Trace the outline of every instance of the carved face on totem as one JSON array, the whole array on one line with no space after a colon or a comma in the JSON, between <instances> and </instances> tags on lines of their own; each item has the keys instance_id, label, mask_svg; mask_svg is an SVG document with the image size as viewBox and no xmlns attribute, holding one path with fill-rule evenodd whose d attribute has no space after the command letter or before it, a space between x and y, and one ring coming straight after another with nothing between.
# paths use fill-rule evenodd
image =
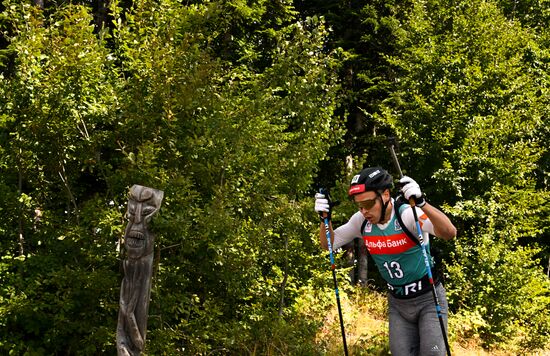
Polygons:
<instances>
[{"instance_id":1,"label":"carved face on totem","mask_svg":"<svg viewBox=\"0 0 550 356\"><path fill-rule=\"evenodd\" d=\"M162 191L138 185L131 186L129 194L128 209L125 216L128 220L128 224L125 231L125 246L127 253L129 259L138 259L153 252L154 246L154 236L149 229L149 224L154 214L159 210L163 197Z\"/></svg>"}]
</instances>

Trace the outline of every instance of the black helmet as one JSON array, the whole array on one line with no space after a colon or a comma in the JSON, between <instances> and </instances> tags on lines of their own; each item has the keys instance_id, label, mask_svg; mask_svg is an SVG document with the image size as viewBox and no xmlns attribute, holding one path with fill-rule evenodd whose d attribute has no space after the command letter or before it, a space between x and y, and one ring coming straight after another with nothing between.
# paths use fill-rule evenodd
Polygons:
<instances>
[{"instance_id":1,"label":"black helmet","mask_svg":"<svg viewBox=\"0 0 550 356\"><path fill-rule=\"evenodd\" d=\"M390 189L393 187L393 178L387 171L380 167L370 167L362 170L359 174L354 176L351 182L351 185L349 189L348 194L350 197L357 194L367 191L377 191L381 190Z\"/></svg>"}]
</instances>

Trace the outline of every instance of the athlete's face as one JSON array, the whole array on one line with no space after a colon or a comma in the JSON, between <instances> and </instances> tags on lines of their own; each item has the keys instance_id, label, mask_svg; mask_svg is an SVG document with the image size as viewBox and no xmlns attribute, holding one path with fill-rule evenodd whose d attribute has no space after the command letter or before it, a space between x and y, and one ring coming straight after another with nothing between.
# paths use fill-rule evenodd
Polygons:
<instances>
[{"instance_id":1,"label":"athlete's face","mask_svg":"<svg viewBox=\"0 0 550 356\"><path fill-rule=\"evenodd\" d=\"M375 191L369 191L358 194L354 196L354 200L357 205L359 210L365 218L367 220L372 224L380 223L380 219L383 205L386 202L390 199L388 190L386 190L381 194L381 198Z\"/></svg>"}]
</instances>

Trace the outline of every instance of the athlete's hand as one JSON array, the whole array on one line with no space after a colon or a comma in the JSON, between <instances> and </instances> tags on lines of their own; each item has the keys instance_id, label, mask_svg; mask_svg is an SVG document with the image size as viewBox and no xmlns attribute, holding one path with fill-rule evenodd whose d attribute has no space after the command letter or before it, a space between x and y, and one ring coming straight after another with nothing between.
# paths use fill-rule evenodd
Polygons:
<instances>
[{"instance_id":1,"label":"athlete's hand","mask_svg":"<svg viewBox=\"0 0 550 356\"><path fill-rule=\"evenodd\" d=\"M412 198L415 200L416 206L423 207L426 203L424 196L417 182L408 176L405 176L400 179L399 183L401 184L401 191L406 199L409 200Z\"/></svg>"},{"instance_id":2,"label":"athlete's hand","mask_svg":"<svg viewBox=\"0 0 550 356\"><path fill-rule=\"evenodd\" d=\"M331 205L329 200L325 195L320 193L316 193L315 196L315 211L322 217L328 217L330 220L331 214Z\"/></svg>"}]
</instances>

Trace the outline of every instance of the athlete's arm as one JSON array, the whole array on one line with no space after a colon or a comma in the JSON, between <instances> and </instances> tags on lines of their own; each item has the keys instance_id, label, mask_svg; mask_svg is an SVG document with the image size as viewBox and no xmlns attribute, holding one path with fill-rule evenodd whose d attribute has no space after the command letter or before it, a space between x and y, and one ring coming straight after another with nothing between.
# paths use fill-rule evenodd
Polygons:
<instances>
[{"instance_id":1,"label":"athlete's arm","mask_svg":"<svg viewBox=\"0 0 550 356\"><path fill-rule=\"evenodd\" d=\"M402 185L401 190L406 200L414 198L416 202L423 212L431 222L433 226L433 231L428 232L445 240L449 240L455 237L457 232L453 224L445 214L435 207L426 202L419 186L415 180L406 176L404 176L399 180Z\"/></svg>"},{"instance_id":2,"label":"athlete's arm","mask_svg":"<svg viewBox=\"0 0 550 356\"><path fill-rule=\"evenodd\" d=\"M433 226L433 234L436 236L445 240L449 240L455 237L457 233L456 227L452 223L448 217L441 211L435 207L426 202L426 204L420 209L424 212L431 222Z\"/></svg>"},{"instance_id":3,"label":"athlete's arm","mask_svg":"<svg viewBox=\"0 0 550 356\"><path fill-rule=\"evenodd\" d=\"M334 230L333 231L331 222L329 220L329 231L330 233L333 251L335 251L342 246L350 242L355 238L360 236L360 232L362 223L364 219L360 212L356 212L350 219L347 223ZM326 230L325 226L323 222L321 222L320 227L320 243L322 247L326 250L328 250L328 243L326 235Z\"/></svg>"}]
</instances>

